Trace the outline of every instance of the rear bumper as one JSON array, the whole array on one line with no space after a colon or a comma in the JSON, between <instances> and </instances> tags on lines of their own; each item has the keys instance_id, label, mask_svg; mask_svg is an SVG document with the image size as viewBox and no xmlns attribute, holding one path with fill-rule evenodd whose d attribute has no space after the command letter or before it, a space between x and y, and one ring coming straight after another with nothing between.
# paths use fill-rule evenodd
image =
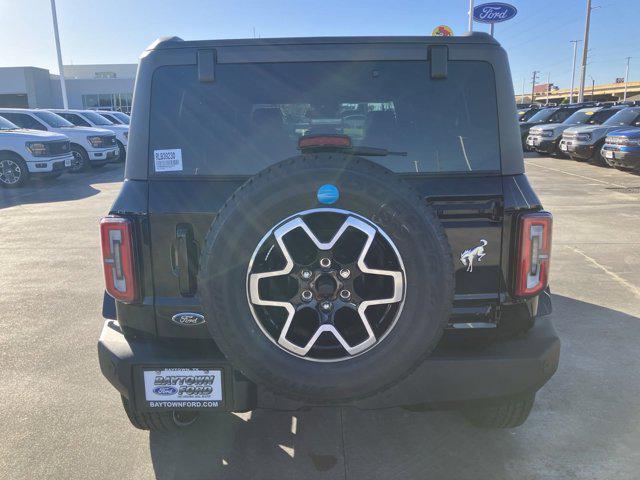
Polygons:
<instances>
[{"instance_id":1,"label":"rear bumper","mask_svg":"<svg viewBox=\"0 0 640 480\"><path fill-rule=\"evenodd\" d=\"M433 408L449 408L468 403L492 401L540 389L556 371L559 362L560 342L549 318L537 318L535 326L523 337L494 344L474 350L443 351L437 350L411 374L396 385L374 396L342 404L365 409L387 408L395 406L424 405ZM117 322L106 320L98 345L99 361L102 372L112 385L141 411L150 409L144 397L143 370L178 367L209 367L223 370L223 400L218 409L232 411L245 411L257 408L295 410L309 405L281 397L255 385L234 368L212 342L172 344L150 340L132 340L124 337Z\"/></svg>"}]
</instances>

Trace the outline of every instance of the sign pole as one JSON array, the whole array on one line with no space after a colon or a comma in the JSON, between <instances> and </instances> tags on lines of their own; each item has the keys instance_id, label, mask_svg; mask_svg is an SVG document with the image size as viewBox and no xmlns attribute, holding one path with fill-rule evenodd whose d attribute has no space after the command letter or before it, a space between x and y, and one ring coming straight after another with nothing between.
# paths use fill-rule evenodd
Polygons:
<instances>
[{"instance_id":1,"label":"sign pole","mask_svg":"<svg viewBox=\"0 0 640 480\"><path fill-rule=\"evenodd\" d=\"M572 66L571 87L569 99L569 104L573 104L574 88L575 72L577 52L577 44L580 40L573 40L569 42L574 44L573 45L573 62Z\"/></svg>"},{"instance_id":2,"label":"sign pole","mask_svg":"<svg viewBox=\"0 0 640 480\"><path fill-rule=\"evenodd\" d=\"M629 66L630 58L632 57L626 57L626 66L624 82L625 82L624 88L624 92L623 101L626 101L627 97L628 78L629 72Z\"/></svg>"},{"instance_id":3,"label":"sign pole","mask_svg":"<svg viewBox=\"0 0 640 480\"><path fill-rule=\"evenodd\" d=\"M493 38L494 36L494 25L496 24L492 23L490 25L490 34Z\"/></svg>"},{"instance_id":4,"label":"sign pole","mask_svg":"<svg viewBox=\"0 0 640 480\"><path fill-rule=\"evenodd\" d=\"M586 72L587 59L588 51L589 31L590 27L590 16L592 8L591 5L591 0L587 0L587 8L586 15L582 57L580 73L580 77L578 97L578 103L584 102L584 92Z\"/></svg>"},{"instance_id":5,"label":"sign pole","mask_svg":"<svg viewBox=\"0 0 640 480\"><path fill-rule=\"evenodd\" d=\"M61 55L61 51L58 28L56 7L55 4L55 0L51 0L51 6L53 22L55 44L56 46L57 57L62 96L63 103L63 107L65 110L68 109L68 102L65 82L63 64Z\"/></svg>"},{"instance_id":6,"label":"sign pole","mask_svg":"<svg viewBox=\"0 0 640 480\"><path fill-rule=\"evenodd\" d=\"M473 25L474 5L474 0L469 0L468 24L468 30L469 32L473 32Z\"/></svg>"}]
</instances>

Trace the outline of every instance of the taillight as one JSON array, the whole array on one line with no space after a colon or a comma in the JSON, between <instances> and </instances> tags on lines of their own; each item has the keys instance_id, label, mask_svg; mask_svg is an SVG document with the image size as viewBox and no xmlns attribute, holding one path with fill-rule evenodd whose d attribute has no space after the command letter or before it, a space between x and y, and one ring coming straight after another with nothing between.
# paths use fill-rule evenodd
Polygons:
<instances>
[{"instance_id":1,"label":"taillight","mask_svg":"<svg viewBox=\"0 0 640 480\"><path fill-rule=\"evenodd\" d=\"M545 289L548 283L552 237L552 215L548 212L536 212L521 215L519 221L519 243L516 267L515 288L515 296L520 297L527 297L535 295Z\"/></svg>"},{"instance_id":2,"label":"taillight","mask_svg":"<svg viewBox=\"0 0 640 480\"><path fill-rule=\"evenodd\" d=\"M312 149L343 148L349 148L352 146L350 137L346 135L332 134L313 134L309 135L301 136L298 141L298 147L301 151Z\"/></svg>"},{"instance_id":3,"label":"taillight","mask_svg":"<svg viewBox=\"0 0 640 480\"><path fill-rule=\"evenodd\" d=\"M138 298L133 245L133 223L127 218L108 216L103 218L100 223L102 250L104 273L107 292L117 300L124 302L133 302Z\"/></svg>"}]
</instances>

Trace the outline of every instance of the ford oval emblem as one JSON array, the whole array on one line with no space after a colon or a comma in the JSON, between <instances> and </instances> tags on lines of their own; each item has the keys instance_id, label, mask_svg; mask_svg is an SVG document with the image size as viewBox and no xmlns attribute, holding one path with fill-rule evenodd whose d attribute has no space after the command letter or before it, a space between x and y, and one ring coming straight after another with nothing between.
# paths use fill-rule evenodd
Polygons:
<instances>
[{"instance_id":1,"label":"ford oval emblem","mask_svg":"<svg viewBox=\"0 0 640 480\"><path fill-rule=\"evenodd\" d=\"M320 186L317 192L317 198L320 203L327 204L332 204L336 202L339 198L339 192L338 188L334 185L330 184L327 184Z\"/></svg>"},{"instance_id":2,"label":"ford oval emblem","mask_svg":"<svg viewBox=\"0 0 640 480\"><path fill-rule=\"evenodd\" d=\"M173 322L181 326L193 326L200 325L205 323L205 317L201 314L189 312L185 312L183 313L179 313L173 316L172 319Z\"/></svg>"},{"instance_id":3,"label":"ford oval emblem","mask_svg":"<svg viewBox=\"0 0 640 480\"><path fill-rule=\"evenodd\" d=\"M517 8L509 4L496 2L491 3L487 3L475 6L473 12L474 21L482 23L488 23L490 24L503 22L511 19L517 15Z\"/></svg>"},{"instance_id":4,"label":"ford oval emblem","mask_svg":"<svg viewBox=\"0 0 640 480\"><path fill-rule=\"evenodd\" d=\"M153 389L153 393L154 393L158 395L163 395L165 396L177 394L178 390L176 387L170 386L159 386L154 388Z\"/></svg>"}]
</instances>

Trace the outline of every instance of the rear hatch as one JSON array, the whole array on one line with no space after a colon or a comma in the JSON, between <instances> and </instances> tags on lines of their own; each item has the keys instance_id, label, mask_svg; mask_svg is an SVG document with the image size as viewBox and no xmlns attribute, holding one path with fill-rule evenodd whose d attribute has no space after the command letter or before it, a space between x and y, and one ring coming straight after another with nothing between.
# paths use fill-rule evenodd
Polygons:
<instances>
[{"instance_id":1,"label":"rear hatch","mask_svg":"<svg viewBox=\"0 0 640 480\"><path fill-rule=\"evenodd\" d=\"M203 81L197 65L160 66L153 76L150 111L148 204L153 292L158 335L207 337L206 328L185 328L171 321L180 312L201 312L196 293L198 256L217 211L240 185L260 170L297 153L297 138L312 132L349 134L354 144L406 152L408 155L371 158L405 178L437 212L447 231L455 265L456 294L452 326L493 326L500 297L505 288L503 241L504 204L495 80L491 64L481 61L449 62L446 78L429 78L428 61L403 61L319 62L216 64L214 81Z\"/></svg>"}]
</instances>

